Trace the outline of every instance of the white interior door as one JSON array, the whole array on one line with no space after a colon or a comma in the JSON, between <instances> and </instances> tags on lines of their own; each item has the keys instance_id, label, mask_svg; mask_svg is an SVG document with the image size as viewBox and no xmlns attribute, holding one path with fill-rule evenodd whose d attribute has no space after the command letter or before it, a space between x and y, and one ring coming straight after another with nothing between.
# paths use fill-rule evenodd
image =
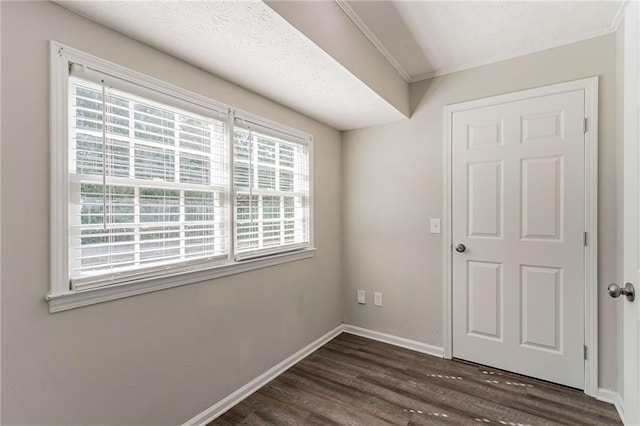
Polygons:
<instances>
[{"instance_id":1,"label":"white interior door","mask_svg":"<svg viewBox=\"0 0 640 426\"><path fill-rule=\"evenodd\" d=\"M624 267L623 275L625 283L631 283L638 289L640 281L640 207L640 151L638 146L640 142L640 21L640 5L631 1L625 15L624 115L624 214L624 255L623 259ZM625 423L629 425L640 425L640 392L639 388L640 378L640 351L638 347L640 340L640 304L638 300L631 302L620 296L619 303L623 303L623 359L623 394Z\"/></svg>"},{"instance_id":2,"label":"white interior door","mask_svg":"<svg viewBox=\"0 0 640 426\"><path fill-rule=\"evenodd\" d=\"M452 262L453 356L459 358L578 388L584 388L584 233L585 229L584 140L585 90L569 91L455 112L452 117L452 238L454 249L465 247L463 252L453 251Z\"/></svg>"}]
</instances>

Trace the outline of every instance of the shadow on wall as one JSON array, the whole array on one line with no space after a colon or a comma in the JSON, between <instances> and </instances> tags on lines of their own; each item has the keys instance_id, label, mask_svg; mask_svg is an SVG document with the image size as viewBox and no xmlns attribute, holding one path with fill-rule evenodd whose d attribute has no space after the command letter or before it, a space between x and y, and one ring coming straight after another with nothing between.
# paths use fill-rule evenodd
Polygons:
<instances>
[{"instance_id":1,"label":"shadow on wall","mask_svg":"<svg viewBox=\"0 0 640 426\"><path fill-rule=\"evenodd\" d=\"M381 23L390 31L381 31L380 34L393 34L394 40L402 40L402 46L395 46L400 48L405 52L411 52L410 61L404 64L405 71L413 76L430 72L434 67L423 48L412 31L407 24L407 20L403 15L403 11L399 9L397 4L393 2L357 2L354 8L365 16L377 15L385 17L382 19L372 19L373 22ZM384 44L385 40L380 40Z\"/></svg>"},{"instance_id":2,"label":"shadow on wall","mask_svg":"<svg viewBox=\"0 0 640 426\"><path fill-rule=\"evenodd\" d=\"M489 65L466 70L412 83L410 87L410 108L411 116L426 105L427 100L433 104L435 99L442 98L441 107L454 103L465 102L518 91L555 83L563 82L557 81L528 86L523 86L516 76L527 72L523 68L522 72L516 72L512 75L501 75L493 70ZM592 76L585 74L583 78ZM453 85L456 89L452 90Z\"/></svg>"},{"instance_id":3,"label":"shadow on wall","mask_svg":"<svg viewBox=\"0 0 640 426\"><path fill-rule=\"evenodd\" d=\"M440 80L432 78L411 84L410 93L410 113L413 118L414 113L422 107L424 102L429 97L430 87L431 89L433 84L437 87Z\"/></svg>"}]
</instances>

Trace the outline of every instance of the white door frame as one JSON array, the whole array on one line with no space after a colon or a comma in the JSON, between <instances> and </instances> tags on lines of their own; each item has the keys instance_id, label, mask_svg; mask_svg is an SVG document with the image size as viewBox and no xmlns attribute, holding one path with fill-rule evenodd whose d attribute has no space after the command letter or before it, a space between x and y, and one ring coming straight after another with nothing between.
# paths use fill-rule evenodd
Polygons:
<instances>
[{"instance_id":1,"label":"white door frame","mask_svg":"<svg viewBox=\"0 0 640 426\"><path fill-rule=\"evenodd\" d=\"M637 295L640 285L638 274L639 226L638 219L640 198L638 184L640 177L638 170L640 155L638 140L640 136L640 117L639 113L640 97L640 5L636 2L630 2L624 11L623 54L623 81L622 104L624 157L623 162L623 220L622 227L624 236L623 241L623 275L618 283L620 285L630 282L635 286ZM639 319L638 312L638 296L633 304L624 299L616 302L622 311L622 325L623 335L617 346L623 355L622 366L617 368L624 374L623 386L618 385L618 395L616 406L624 424L640 424L640 399L638 362L640 338L638 324Z\"/></svg>"},{"instance_id":2,"label":"white door frame","mask_svg":"<svg viewBox=\"0 0 640 426\"><path fill-rule=\"evenodd\" d=\"M445 358L452 359L452 222L452 177L452 131L453 113L466 110L580 90L584 90L586 127L585 138L585 179L584 183L585 195L585 232L587 232L587 244L584 248L584 275L585 279L584 320L585 328L584 333L587 356L585 362L585 394L596 397L598 389L598 278L598 236L597 231L598 207L598 76L584 79L552 85L501 95L444 106L444 140L443 213L443 300L443 349Z\"/></svg>"}]
</instances>

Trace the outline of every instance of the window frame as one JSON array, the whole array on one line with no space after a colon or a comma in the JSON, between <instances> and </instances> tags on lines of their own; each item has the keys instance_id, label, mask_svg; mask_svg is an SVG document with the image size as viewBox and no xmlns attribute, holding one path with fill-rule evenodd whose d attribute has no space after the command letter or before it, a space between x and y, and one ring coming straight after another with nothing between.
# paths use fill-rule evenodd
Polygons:
<instances>
[{"instance_id":1,"label":"window frame","mask_svg":"<svg viewBox=\"0 0 640 426\"><path fill-rule=\"evenodd\" d=\"M115 64L52 40L50 44L50 134L50 290L46 297L51 313L158 290L193 283L312 257L314 253L313 137L309 134L235 108L220 102ZM70 194L68 153L69 143L68 120L70 63L79 63L134 84L142 89L177 101L168 105L178 107L186 103L217 113L227 122L228 153L229 157L227 182L228 230L228 250L226 262L212 264L203 263L162 274L128 280L80 290L72 290L69 269L69 198ZM234 121L238 119L271 130L297 143L304 143L308 150L309 191L308 196L308 228L309 244L298 248L283 247L282 251L236 261L235 244L236 235L235 216L234 156Z\"/></svg>"},{"instance_id":2,"label":"window frame","mask_svg":"<svg viewBox=\"0 0 640 426\"><path fill-rule=\"evenodd\" d=\"M131 281L137 277L161 276L165 274L191 270L202 266L205 261L210 266L225 264L229 258L229 247L227 243L230 229L227 220L228 215L224 213L222 223L218 220L212 223L217 230L224 230L225 247L222 253L213 253L198 257L190 258L181 256L171 261L165 258L159 258L154 262L148 264L138 259L137 266L112 270L104 269L103 271L76 276L71 272L71 290L80 290ZM131 136L131 127L125 144L129 147L127 176L109 176L107 185L133 189L134 208L141 212L143 208L141 191L153 188L179 192L180 206L186 191L208 191L219 195L223 211L228 211L229 207L228 198L229 194L228 173L219 175L223 182L214 183L212 174L210 185L195 185L183 182L179 179L182 149L178 143L178 138L174 135L174 143L163 145L164 149L171 150L176 159L174 179L159 182L154 179L137 178L135 162L138 151L148 142ZM198 111L194 113L195 105L189 110L190 105L178 108L168 104L164 99L159 102L149 96L140 96L123 90L118 87L111 87L119 92L109 96L117 96L131 104L148 104L180 116L186 117L193 113L220 126L220 133L212 131L212 139L216 133L225 139L218 141L223 147L222 155L213 153L210 159L212 172L215 164L223 163L223 167L227 166L229 159L227 152L229 145L226 140L226 128L229 123L227 115L214 110ZM78 134L87 134L93 130L73 129L71 124L74 120L70 116L76 113L73 103L76 96L73 92L73 86L86 88L97 86L89 90L97 91L100 84L93 80L104 78L109 86L118 84L114 78L105 74L95 75L85 78L89 70L82 73L77 72L67 80L70 106L67 117L68 143ZM102 185L101 175L74 170L73 163L82 163L72 142L67 145L70 164L68 187L70 200L68 200L70 209L82 207L73 201L79 202L80 190L83 183ZM134 223L125 223L121 226L135 229L134 236L143 228L153 226L152 222L141 221L140 215L134 214ZM72 231L81 225L79 217L69 214L69 223ZM189 223L177 221L173 224L181 229L174 232L181 232ZM79 266L80 259L70 255L69 261L71 265ZM121 136L109 133L106 138L117 142ZM141 249L145 242L134 239L131 243ZM175 212L175 216L185 215L185 211L181 208ZM79 248L71 244L70 253ZM142 256L142 252L135 252L134 257ZM75 65L71 69L82 69ZM73 240L73 234L69 238ZM213 160L217 156L218 160Z\"/></svg>"},{"instance_id":3,"label":"window frame","mask_svg":"<svg viewBox=\"0 0 640 426\"><path fill-rule=\"evenodd\" d=\"M231 130L232 134L237 128L250 132L254 131L260 134L282 140L287 144L297 144L305 147L308 151L308 157L311 159L312 144L308 141L297 135L286 134L280 131L274 131L267 126L260 123L254 118L236 114L235 121L240 121L242 124L235 124ZM253 250L241 251L237 251L235 246L238 241L238 233L234 232L232 236L233 243L233 255L235 261L244 261L255 258L269 256L275 254L302 249L308 245L305 243L297 243L280 246L276 246L272 248L258 248ZM237 206L237 195L247 190L239 191L235 184L235 175L232 170L232 175L234 179L231 183L231 189L233 220L234 229L237 230L235 225ZM308 198L309 212L312 213L311 200L312 196L311 161L310 162L308 171L309 177L309 193ZM256 176L259 182L259 172L260 164L257 160L252 166L255 172L249 168L249 173ZM285 221L284 217L285 213L283 208L282 213L281 222ZM258 195L254 194L253 197L262 197L270 195ZM231 167L235 169L236 163L232 161ZM259 200L256 205L261 209L261 204ZM280 194L275 196L282 197L286 197L286 195ZM231 142L235 148L235 138ZM250 150L250 154L253 158L254 154ZM295 198L295 192L290 195ZM277 164L275 170L279 170ZM256 153L256 158L260 155ZM276 189L275 192L281 192Z\"/></svg>"}]
</instances>

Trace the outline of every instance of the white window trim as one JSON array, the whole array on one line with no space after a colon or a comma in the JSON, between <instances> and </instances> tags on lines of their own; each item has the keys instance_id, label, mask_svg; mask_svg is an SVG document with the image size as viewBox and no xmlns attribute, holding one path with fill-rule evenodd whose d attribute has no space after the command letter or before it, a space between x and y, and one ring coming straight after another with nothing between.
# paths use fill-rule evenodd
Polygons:
<instances>
[{"instance_id":1,"label":"white window trim","mask_svg":"<svg viewBox=\"0 0 640 426\"><path fill-rule=\"evenodd\" d=\"M227 105L115 64L52 40L50 44L50 144L51 149L50 210L50 292L45 298L49 304L49 312L53 313L107 301L217 278L313 257L314 253L314 230L313 139L311 135L241 110L237 110ZM225 114L232 112L238 117L306 141L309 148L309 247L295 251L283 252L238 262L233 261L233 240L229 245L229 262L223 265L209 266L186 272L177 272L157 277L141 278L124 283L78 291L70 291L68 260L68 201L69 193L67 151L68 146L67 127L69 62L80 63L142 85L148 88L179 99L185 99L202 107ZM229 226L232 231L234 224L234 212L230 211ZM233 168L230 164L230 185L233 183ZM233 145L233 138L228 142Z\"/></svg>"},{"instance_id":2,"label":"white window trim","mask_svg":"<svg viewBox=\"0 0 640 426\"><path fill-rule=\"evenodd\" d=\"M314 257L314 247L303 250L240 262L187 273L178 273L157 278L143 279L121 284L75 292L68 290L64 293L51 294L46 297L49 304L50 313L58 312L112 300L204 281L253 270Z\"/></svg>"}]
</instances>

